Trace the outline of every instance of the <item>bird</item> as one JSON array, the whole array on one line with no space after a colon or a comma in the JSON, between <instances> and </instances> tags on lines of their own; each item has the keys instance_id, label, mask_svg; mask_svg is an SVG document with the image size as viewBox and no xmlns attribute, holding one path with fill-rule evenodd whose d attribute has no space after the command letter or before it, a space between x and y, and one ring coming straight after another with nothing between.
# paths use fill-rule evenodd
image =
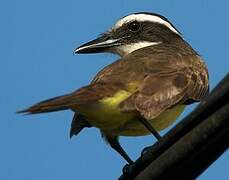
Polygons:
<instances>
[{"instance_id":1,"label":"bird","mask_svg":"<svg viewBox=\"0 0 229 180\"><path fill-rule=\"evenodd\" d=\"M186 106L196 102L202 101L209 92L209 78L207 66L202 58L183 37L180 31L164 16L156 13L146 12L138 12L127 15L121 18L110 28L96 38L74 49L74 54L105 53L117 54L120 58L99 71L88 85L84 86L73 92L42 101L24 110L17 112L28 114L46 113L56 111L71 110L75 113L71 124L70 137L78 135L83 129L94 127L99 129L106 142L130 164L134 162L133 161L119 143L119 136L142 136L153 134L157 140L161 139L160 131L170 126L180 115L184 110Z\"/></svg>"}]
</instances>

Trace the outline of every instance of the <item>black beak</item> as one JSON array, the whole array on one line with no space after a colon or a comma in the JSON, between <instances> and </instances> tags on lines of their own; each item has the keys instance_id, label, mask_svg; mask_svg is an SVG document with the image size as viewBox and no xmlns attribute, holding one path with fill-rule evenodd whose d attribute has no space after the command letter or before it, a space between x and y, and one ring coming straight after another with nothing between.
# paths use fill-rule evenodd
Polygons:
<instances>
[{"instance_id":1,"label":"black beak","mask_svg":"<svg viewBox=\"0 0 229 180\"><path fill-rule=\"evenodd\" d=\"M120 39L114 39L110 38L108 34L103 34L102 36L98 38L88 42L82 45L74 50L74 54L89 53L94 53L107 52L108 50L109 49L115 46L117 46L121 45Z\"/></svg>"}]
</instances>

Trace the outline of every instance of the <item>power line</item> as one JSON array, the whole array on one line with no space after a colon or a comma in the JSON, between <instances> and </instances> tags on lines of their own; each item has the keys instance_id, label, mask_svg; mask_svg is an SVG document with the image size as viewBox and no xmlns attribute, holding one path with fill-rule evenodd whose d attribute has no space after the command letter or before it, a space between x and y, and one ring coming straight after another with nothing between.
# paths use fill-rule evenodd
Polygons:
<instances>
[{"instance_id":1,"label":"power line","mask_svg":"<svg viewBox=\"0 0 229 180\"><path fill-rule=\"evenodd\" d=\"M120 180L134 179L138 180L159 179L194 179L200 175L205 170L229 147L229 140L228 142L229 134L229 73L225 77L208 96L205 100L200 103L197 108L186 117L172 129L159 141L147 149L145 153L131 165L125 167L123 173L119 179Z\"/></svg>"}]
</instances>

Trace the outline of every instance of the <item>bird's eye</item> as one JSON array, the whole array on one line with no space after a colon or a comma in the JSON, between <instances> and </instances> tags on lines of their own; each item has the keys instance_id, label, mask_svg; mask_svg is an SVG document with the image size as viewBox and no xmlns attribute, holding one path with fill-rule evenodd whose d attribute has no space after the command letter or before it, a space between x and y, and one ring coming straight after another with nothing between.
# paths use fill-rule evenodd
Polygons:
<instances>
[{"instance_id":1,"label":"bird's eye","mask_svg":"<svg viewBox=\"0 0 229 180\"><path fill-rule=\"evenodd\" d=\"M130 23L128 27L130 31L135 32L137 32L140 28L140 23L136 21L134 21Z\"/></svg>"}]
</instances>

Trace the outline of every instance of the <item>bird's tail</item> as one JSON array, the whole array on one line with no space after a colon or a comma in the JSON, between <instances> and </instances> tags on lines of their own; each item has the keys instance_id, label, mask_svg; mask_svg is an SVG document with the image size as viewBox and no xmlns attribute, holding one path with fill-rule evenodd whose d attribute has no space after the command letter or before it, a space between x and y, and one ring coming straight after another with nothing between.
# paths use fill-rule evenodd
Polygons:
<instances>
[{"instance_id":1,"label":"bird's tail","mask_svg":"<svg viewBox=\"0 0 229 180\"><path fill-rule=\"evenodd\" d=\"M24 110L20 111L18 111L18 113L22 113L33 114L50 112L70 109L81 106L81 105L91 103L97 101L102 98L104 97L108 97L115 93L120 87L120 84L112 84L110 83L108 87L105 83L102 83L98 84L93 84L83 87L76 91L72 93L65 95L52 98L38 103Z\"/></svg>"},{"instance_id":2,"label":"bird's tail","mask_svg":"<svg viewBox=\"0 0 229 180\"><path fill-rule=\"evenodd\" d=\"M17 112L18 113L34 114L43 113L52 112L57 111L66 110L70 108L68 104L65 100L68 99L68 95L62 95L64 96L60 96L45 100L46 101L42 101L28 108Z\"/></svg>"}]
</instances>

